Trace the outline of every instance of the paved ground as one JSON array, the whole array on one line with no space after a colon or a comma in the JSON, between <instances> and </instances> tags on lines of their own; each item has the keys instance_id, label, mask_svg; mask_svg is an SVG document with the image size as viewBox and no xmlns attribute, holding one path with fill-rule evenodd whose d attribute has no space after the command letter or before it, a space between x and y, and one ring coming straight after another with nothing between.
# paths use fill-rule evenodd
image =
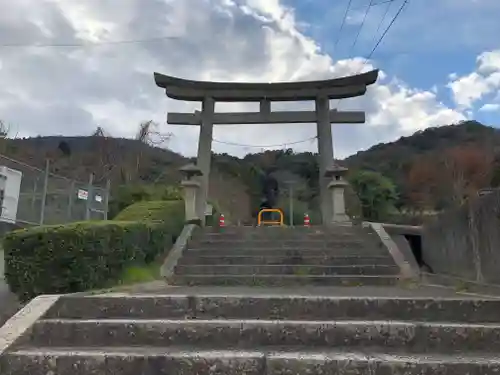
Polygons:
<instances>
[{"instance_id":1,"label":"paved ground","mask_svg":"<svg viewBox=\"0 0 500 375\"><path fill-rule=\"evenodd\" d=\"M500 298L500 296L484 295L464 293L457 293L454 289L435 286L381 287L373 287L369 286L357 287L303 287L299 288L239 287L198 287L168 286L162 280L153 282L121 287L113 290L103 291L102 294L106 293L129 294L156 294L201 295L225 295L229 296L248 295L273 296L320 296L343 297L373 297L388 298L392 297L407 298L423 298L427 297L442 298Z\"/></svg>"}]
</instances>

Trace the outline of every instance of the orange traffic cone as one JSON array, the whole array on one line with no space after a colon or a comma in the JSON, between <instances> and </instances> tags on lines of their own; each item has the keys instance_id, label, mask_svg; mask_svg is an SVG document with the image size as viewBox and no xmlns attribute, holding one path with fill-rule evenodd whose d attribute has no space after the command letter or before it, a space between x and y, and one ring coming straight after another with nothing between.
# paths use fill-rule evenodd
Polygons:
<instances>
[{"instance_id":1,"label":"orange traffic cone","mask_svg":"<svg viewBox=\"0 0 500 375\"><path fill-rule=\"evenodd\" d=\"M306 227L310 227L310 219L308 214L306 214L308 213L304 214L304 226Z\"/></svg>"}]
</instances>

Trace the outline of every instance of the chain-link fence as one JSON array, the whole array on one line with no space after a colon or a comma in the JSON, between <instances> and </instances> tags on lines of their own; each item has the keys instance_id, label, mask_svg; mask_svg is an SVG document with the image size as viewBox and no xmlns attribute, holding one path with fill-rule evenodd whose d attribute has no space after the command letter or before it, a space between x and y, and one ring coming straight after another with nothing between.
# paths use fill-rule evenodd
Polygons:
<instances>
[{"instance_id":1,"label":"chain-link fence","mask_svg":"<svg viewBox=\"0 0 500 375\"><path fill-rule=\"evenodd\" d=\"M22 172L22 176L17 210L16 221L21 224L35 225L56 224L95 219L107 219L110 185L108 180L105 186L95 186L92 173L87 181L73 180L50 172L50 163L47 159L45 169L36 168L25 163L0 155L0 165Z\"/></svg>"}]
</instances>

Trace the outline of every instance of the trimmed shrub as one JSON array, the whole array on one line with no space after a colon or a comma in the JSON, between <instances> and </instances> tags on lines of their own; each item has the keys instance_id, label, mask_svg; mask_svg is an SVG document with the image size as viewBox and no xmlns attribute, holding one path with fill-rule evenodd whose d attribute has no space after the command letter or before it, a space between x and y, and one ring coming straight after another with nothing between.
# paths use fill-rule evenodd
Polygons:
<instances>
[{"instance_id":1,"label":"trimmed shrub","mask_svg":"<svg viewBox=\"0 0 500 375\"><path fill-rule=\"evenodd\" d=\"M181 200L171 200L169 201L143 201L132 204L120 212L115 219L119 221L163 221L174 215L185 217L184 208L184 202Z\"/></svg>"},{"instance_id":2,"label":"trimmed shrub","mask_svg":"<svg viewBox=\"0 0 500 375\"><path fill-rule=\"evenodd\" d=\"M110 202L109 211L110 209L109 217L115 219L117 214L119 213L127 207L135 203L143 201L159 201L182 200L182 189L178 186L152 185L139 184L141 185L132 185L129 184L120 186L114 190Z\"/></svg>"},{"instance_id":3,"label":"trimmed shrub","mask_svg":"<svg viewBox=\"0 0 500 375\"><path fill-rule=\"evenodd\" d=\"M104 221L100 222L82 222L65 225L45 226L14 231L6 235L3 243L5 254L5 277L11 289L21 300L26 301L40 294L52 294L77 292L106 287L119 278L124 269L132 265L150 263L168 247L172 245L172 236L160 225L148 221L136 222Z\"/></svg>"},{"instance_id":4,"label":"trimmed shrub","mask_svg":"<svg viewBox=\"0 0 500 375\"><path fill-rule=\"evenodd\" d=\"M145 221L158 223L166 228L166 230L174 236L174 240L179 235L185 223L185 206L183 200L162 200L160 201L143 201L132 204L120 212L114 219L121 221ZM209 226L218 225L219 211L216 204L212 204L214 213L206 218L206 224Z\"/></svg>"},{"instance_id":5,"label":"trimmed shrub","mask_svg":"<svg viewBox=\"0 0 500 375\"><path fill-rule=\"evenodd\" d=\"M116 216L116 220L123 221L136 221L157 223L159 225L168 233L172 235L174 241L181 232L183 228L185 220L185 208L184 201L180 200L170 201L144 201L133 204L123 210Z\"/></svg>"}]
</instances>

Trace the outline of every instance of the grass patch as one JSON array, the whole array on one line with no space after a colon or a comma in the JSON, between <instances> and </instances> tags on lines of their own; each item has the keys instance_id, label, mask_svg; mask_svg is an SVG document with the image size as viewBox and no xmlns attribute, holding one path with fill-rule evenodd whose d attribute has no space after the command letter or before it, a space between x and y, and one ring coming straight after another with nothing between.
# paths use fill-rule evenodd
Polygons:
<instances>
[{"instance_id":1,"label":"grass patch","mask_svg":"<svg viewBox=\"0 0 500 375\"><path fill-rule=\"evenodd\" d=\"M161 265L160 262L154 262L150 264L141 266L136 265L128 267L123 271L120 278L117 283L117 286L125 285L129 285L141 283L149 282L161 279L160 270Z\"/></svg>"}]
</instances>

